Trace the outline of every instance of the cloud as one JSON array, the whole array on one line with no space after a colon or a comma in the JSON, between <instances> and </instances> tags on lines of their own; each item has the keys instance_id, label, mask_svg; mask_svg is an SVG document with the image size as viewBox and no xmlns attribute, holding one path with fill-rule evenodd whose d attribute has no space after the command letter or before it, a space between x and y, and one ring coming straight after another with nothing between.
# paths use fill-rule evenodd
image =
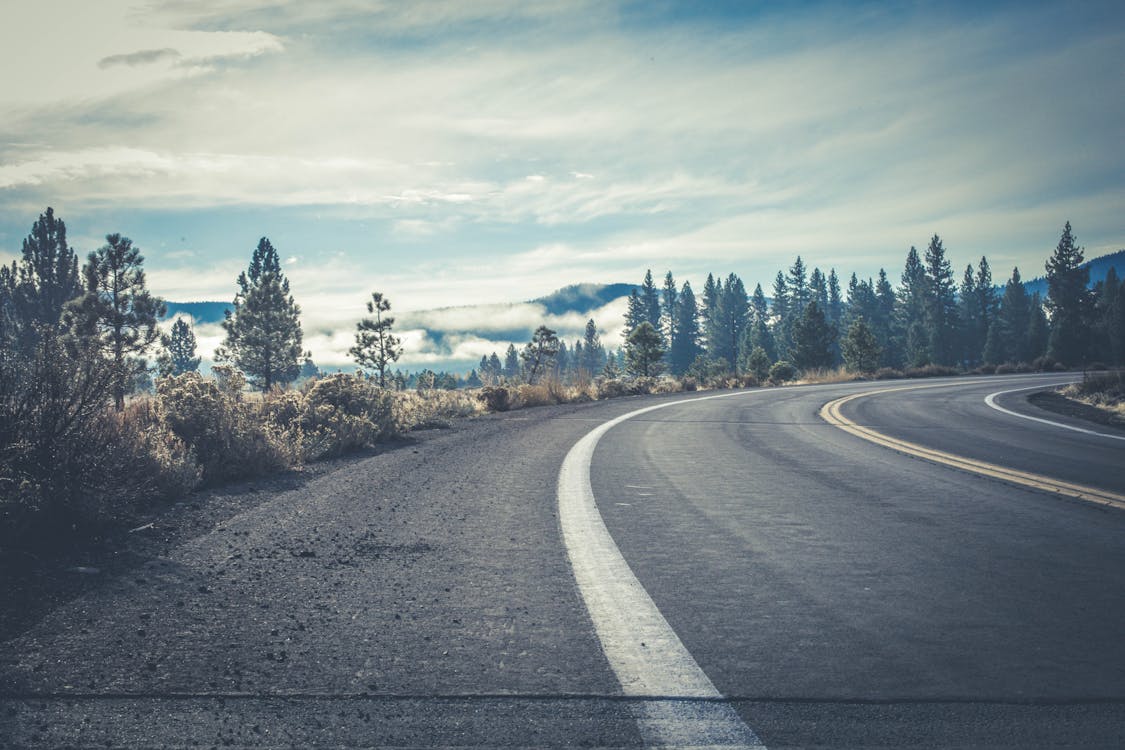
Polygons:
<instances>
[{"instance_id":1,"label":"cloud","mask_svg":"<svg viewBox=\"0 0 1125 750\"><path fill-rule=\"evenodd\" d=\"M118 54L105 57L98 61L98 67L105 68L120 65L135 66L152 64L164 60L179 60L182 56L179 51L171 48L152 50L143 50L127 54Z\"/></svg>"}]
</instances>

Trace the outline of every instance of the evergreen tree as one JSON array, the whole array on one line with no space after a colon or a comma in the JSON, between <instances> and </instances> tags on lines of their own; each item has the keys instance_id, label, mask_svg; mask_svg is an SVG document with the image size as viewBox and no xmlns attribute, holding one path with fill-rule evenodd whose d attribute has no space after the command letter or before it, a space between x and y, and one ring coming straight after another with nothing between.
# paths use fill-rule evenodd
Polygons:
<instances>
[{"instance_id":1,"label":"evergreen tree","mask_svg":"<svg viewBox=\"0 0 1125 750\"><path fill-rule=\"evenodd\" d=\"M896 326L896 295L885 270L880 268L878 280L875 285L876 307L877 313L870 319L870 325L882 352L880 361L883 366L894 367L898 362L898 351L894 345L898 338Z\"/></svg>"},{"instance_id":2,"label":"evergreen tree","mask_svg":"<svg viewBox=\"0 0 1125 750\"><path fill-rule=\"evenodd\" d=\"M356 343L348 352L361 367L371 367L378 375L379 386L386 388L387 384L386 374L390 365L399 359L403 352L400 339L391 333L394 322L394 317L382 315L391 309L391 302L380 292L373 292L371 300L366 303L367 311L375 318L364 318L357 323Z\"/></svg>"},{"instance_id":3,"label":"evergreen tree","mask_svg":"<svg viewBox=\"0 0 1125 750\"><path fill-rule=\"evenodd\" d=\"M748 347L743 351L750 351L758 347L762 348L771 363L777 358L777 350L775 340L769 326L769 315L768 304L760 284L757 284L750 302L750 322L747 327Z\"/></svg>"},{"instance_id":4,"label":"evergreen tree","mask_svg":"<svg viewBox=\"0 0 1125 750\"><path fill-rule=\"evenodd\" d=\"M0 294L5 298L6 337L15 343L24 354L30 354L43 334L50 336L59 332L65 305L83 294L82 281L77 256L67 243L65 222L54 215L53 209L49 207L33 224L30 234L23 240L21 257L0 275L0 285L7 290Z\"/></svg>"},{"instance_id":5,"label":"evergreen tree","mask_svg":"<svg viewBox=\"0 0 1125 750\"><path fill-rule=\"evenodd\" d=\"M627 301L624 330L622 335L627 338L630 333L635 330L638 325L645 320L645 312L644 305L636 288L633 288Z\"/></svg>"},{"instance_id":6,"label":"evergreen tree","mask_svg":"<svg viewBox=\"0 0 1125 750\"><path fill-rule=\"evenodd\" d=\"M589 377L597 375L605 367L606 354L593 319L588 319L585 328L581 359L581 366Z\"/></svg>"},{"instance_id":7,"label":"evergreen tree","mask_svg":"<svg viewBox=\"0 0 1125 750\"><path fill-rule=\"evenodd\" d=\"M796 260L789 270L787 281L789 293L789 311L794 321L802 316L805 308L810 300L810 292L808 284L806 267L801 257L797 256Z\"/></svg>"},{"instance_id":8,"label":"evergreen tree","mask_svg":"<svg viewBox=\"0 0 1125 750\"><path fill-rule=\"evenodd\" d=\"M669 270L665 276L661 299L661 308L662 312L661 321L666 342L670 345L675 336L678 319L678 291L672 274Z\"/></svg>"},{"instance_id":9,"label":"evergreen tree","mask_svg":"<svg viewBox=\"0 0 1125 750\"><path fill-rule=\"evenodd\" d=\"M510 381L514 381L518 380L521 370L519 354L513 344L510 344L506 351L503 369L503 376Z\"/></svg>"},{"instance_id":10,"label":"evergreen tree","mask_svg":"<svg viewBox=\"0 0 1125 750\"><path fill-rule=\"evenodd\" d=\"M765 381L768 377L772 361L766 351L760 346L755 346L749 350L749 354L744 358L740 369L745 373L752 375L759 383Z\"/></svg>"},{"instance_id":11,"label":"evergreen tree","mask_svg":"<svg viewBox=\"0 0 1125 750\"><path fill-rule=\"evenodd\" d=\"M776 357L783 358L787 356L790 349L790 307L788 289L784 274L778 270L774 281L772 307L773 327L772 332L776 347Z\"/></svg>"},{"instance_id":12,"label":"evergreen tree","mask_svg":"<svg viewBox=\"0 0 1125 750\"><path fill-rule=\"evenodd\" d=\"M158 319L165 314L165 306L162 300L151 295L147 288L143 268L143 257L129 238L114 233L106 236L106 244L90 254L83 269L87 294L82 298L79 315L84 332L111 361L114 375L114 402L118 412L124 409L125 397L140 374L147 371L147 366L141 358L159 338Z\"/></svg>"},{"instance_id":13,"label":"evergreen tree","mask_svg":"<svg viewBox=\"0 0 1125 750\"><path fill-rule=\"evenodd\" d=\"M1105 279L1097 284L1095 290L1095 310L1094 343L1091 355L1096 359L1113 364L1117 364L1117 354L1115 350L1114 339L1116 338L1115 321L1118 305L1118 299L1121 286L1117 276L1116 267L1111 266L1108 270Z\"/></svg>"},{"instance_id":14,"label":"evergreen tree","mask_svg":"<svg viewBox=\"0 0 1125 750\"><path fill-rule=\"evenodd\" d=\"M983 347L984 340L981 336L981 323L979 305L979 299L976 286L976 278L973 267L970 263L964 272L958 301L959 311L959 320L961 327L961 360L969 364L974 364L979 361Z\"/></svg>"},{"instance_id":15,"label":"evergreen tree","mask_svg":"<svg viewBox=\"0 0 1125 750\"><path fill-rule=\"evenodd\" d=\"M477 370L473 369L466 378L464 383L467 388L478 388L482 386L483 382Z\"/></svg>"},{"instance_id":16,"label":"evergreen tree","mask_svg":"<svg viewBox=\"0 0 1125 750\"><path fill-rule=\"evenodd\" d=\"M1051 328L1048 348L1051 357L1072 366L1085 362L1088 352L1090 320L1093 303L1092 296L1087 287L1089 282L1089 272L1083 263L1083 250L1078 246L1069 221L1065 225L1054 253L1046 264L1048 291L1046 305L1051 317Z\"/></svg>"},{"instance_id":17,"label":"evergreen tree","mask_svg":"<svg viewBox=\"0 0 1125 750\"><path fill-rule=\"evenodd\" d=\"M831 268L827 280L827 302L826 315L828 322L838 327L842 323L843 311L843 307L840 283L835 268Z\"/></svg>"},{"instance_id":18,"label":"evergreen tree","mask_svg":"<svg viewBox=\"0 0 1125 750\"><path fill-rule=\"evenodd\" d=\"M825 368L832 365L832 345L837 337L837 332L827 321L823 312L815 301L809 301L801 317L793 326L793 346L794 362L800 369Z\"/></svg>"},{"instance_id":19,"label":"evergreen tree","mask_svg":"<svg viewBox=\"0 0 1125 750\"><path fill-rule=\"evenodd\" d=\"M531 340L520 353L528 383L535 384L542 375L550 370L559 352L560 343L555 331L541 324L534 333Z\"/></svg>"},{"instance_id":20,"label":"evergreen tree","mask_svg":"<svg viewBox=\"0 0 1125 750\"><path fill-rule=\"evenodd\" d=\"M713 276L710 272L705 282L702 299L701 321L705 339L705 346L709 351L713 345L708 336L716 316L720 289Z\"/></svg>"},{"instance_id":21,"label":"evergreen tree","mask_svg":"<svg viewBox=\"0 0 1125 750\"><path fill-rule=\"evenodd\" d=\"M913 245L908 252L898 294L898 327L903 353L904 364L911 366L925 365L929 361L930 341L927 332L926 318L927 286L926 272L916 249Z\"/></svg>"},{"instance_id":22,"label":"evergreen tree","mask_svg":"<svg viewBox=\"0 0 1125 750\"><path fill-rule=\"evenodd\" d=\"M634 376L646 377L659 374L661 370L661 361L665 353L663 338L654 326L648 321L643 321L626 341L625 350L627 372Z\"/></svg>"},{"instance_id":23,"label":"evergreen tree","mask_svg":"<svg viewBox=\"0 0 1125 750\"><path fill-rule=\"evenodd\" d=\"M953 272L940 239L935 233L925 253L926 273L926 309L925 321L929 342L929 359L934 362L946 365L954 364L957 359L957 331L956 286L953 280Z\"/></svg>"},{"instance_id":24,"label":"evergreen tree","mask_svg":"<svg viewBox=\"0 0 1125 750\"><path fill-rule=\"evenodd\" d=\"M809 293L810 301L816 301L820 308L825 314L827 320L828 310L828 298L827 279L817 266L815 267L809 277Z\"/></svg>"},{"instance_id":25,"label":"evergreen tree","mask_svg":"<svg viewBox=\"0 0 1125 750\"><path fill-rule=\"evenodd\" d=\"M749 301L743 282L736 274L730 273L725 281L719 294L717 306L711 330L708 331L708 337L711 342L709 353L712 359L723 359L730 363L738 362L739 344L746 324L749 308Z\"/></svg>"},{"instance_id":26,"label":"evergreen tree","mask_svg":"<svg viewBox=\"0 0 1125 750\"><path fill-rule=\"evenodd\" d=\"M644 320L650 323L658 332L661 328L661 312L660 295L653 278L651 270L647 270L641 286L640 296L641 310Z\"/></svg>"},{"instance_id":27,"label":"evergreen tree","mask_svg":"<svg viewBox=\"0 0 1125 750\"><path fill-rule=\"evenodd\" d=\"M1106 307L1106 336L1109 362L1115 365L1125 365L1125 280L1117 284L1117 291L1113 294L1111 303ZM1115 268L1111 268L1114 281L1116 281L1117 276ZM1110 278L1107 273L1106 286L1111 284Z\"/></svg>"},{"instance_id":28,"label":"evergreen tree","mask_svg":"<svg viewBox=\"0 0 1125 750\"><path fill-rule=\"evenodd\" d=\"M989 346L990 364L1000 364L1004 362L1018 362L1030 360L1027 338L1030 324L1030 302L1020 276L1018 268L1014 268L1011 279L1007 282L993 329L996 340Z\"/></svg>"},{"instance_id":29,"label":"evergreen tree","mask_svg":"<svg viewBox=\"0 0 1125 750\"><path fill-rule=\"evenodd\" d=\"M841 343L842 353L845 365L850 372L873 373L879 366L881 352L876 337L865 321L861 318L853 322Z\"/></svg>"},{"instance_id":30,"label":"evergreen tree","mask_svg":"<svg viewBox=\"0 0 1125 750\"><path fill-rule=\"evenodd\" d=\"M233 311L228 311L222 325L227 334L224 344L216 353L216 359L221 362L230 361L249 376L252 384L264 391L269 391L273 386L291 383L299 375L302 337L299 319L300 310L290 293L289 282L281 270L278 253L264 236L253 253L250 266L238 278L239 291L234 298Z\"/></svg>"},{"instance_id":31,"label":"evergreen tree","mask_svg":"<svg viewBox=\"0 0 1125 750\"><path fill-rule=\"evenodd\" d=\"M999 303L991 272L990 266L986 257L982 256L979 263L975 281L977 304L978 334L979 339L982 343L987 330L997 313Z\"/></svg>"},{"instance_id":32,"label":"evergreen tree","mask_svg":"<svg viewBox=\"0 0 1125 750\"><path fill-rule=\"evenodd\" d=\"M685 281L679 293L676 310L677 320L668 355L671 373L678 376L684 374L702 351L700 344L699 312L694 294L690 283Z\"/></svg>"},{"instance_id":33,"label":"evergreen tree","mask_svg":"<svg viewBox=\"0 0 1125 750\"><path fill-rule=\"evenodd\" d=\"M196 355L197 344L195 335L186 321L182 318L177 318L173 324L169 335L162 336L162 345L164 350L158 358L158 368L162 376L174 376L197 371L202 358Z\"/></svg>"},{"instance_id":34,"label":"evergreen tree","mask_svg":"<svg viewBox=\"0 0 1125 750\"><path fill-rule=\"evenodd\" d=\"M616 379L620 377L619 357L618 354L611 350L608 354L605 365L601 374L605 378L612 380Z\"/></svg>"}]
</instances>

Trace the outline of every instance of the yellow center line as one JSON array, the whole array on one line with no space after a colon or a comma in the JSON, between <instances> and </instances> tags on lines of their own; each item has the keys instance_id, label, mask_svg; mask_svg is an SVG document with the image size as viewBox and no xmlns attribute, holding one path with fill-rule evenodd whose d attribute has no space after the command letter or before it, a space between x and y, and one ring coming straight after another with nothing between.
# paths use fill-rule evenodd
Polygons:
<instances>
[{"instance_id":1,"label":"yellow center line","mask_svg":"<svg viewBox=\"0 0 1125 750\"><path fill-rule=\"evenodd\" d=\"M899 452L980 475L993 478L1038 490L1067 496L1090 502L1125 510L1125 496L1105 490L1064 481L1041 475L1009 468L930 448L883 434L869 427L863 426L842 415L841 407L852 400L890 392L936 387L941 385L927 385L884 389L850 395L827 403L820 410L820 417L830 424L865 440Z\"/></svg>"}]
</instances>

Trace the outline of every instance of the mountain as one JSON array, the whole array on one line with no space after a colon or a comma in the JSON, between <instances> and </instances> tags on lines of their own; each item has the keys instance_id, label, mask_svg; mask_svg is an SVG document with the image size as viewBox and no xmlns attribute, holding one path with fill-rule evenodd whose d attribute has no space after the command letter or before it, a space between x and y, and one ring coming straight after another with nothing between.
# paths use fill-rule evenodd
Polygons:
<instances>
[{"instance_id":1,"label":"mountain","mask_svg":"<svg viewBox=\"0 0 1125 750\"><path fill-rule=\"evenodd\" d=\"M543 305L549 314L558 315L569 313L585 314L623 296L629 296L634 289L639 289L638 285L625 283L605 284L582 283L564 287L546 296L531 300L530 303Z\"/></svg>"},{"instance_id":2,"label":"mountain","mask_svg":"<svg viewBox=\"0 0 1125 750\"><path fill-rule=\"evenodd\" d=\"M1125 248L1110 254L1097 257L1087 261L1082 265L1090 270L1090 288L1104 280L1110 268L1115 268L1119 279L1125 275ZM1040 276L1024 282L1024 287L1028 294L1038 293L1042 299L1046 299L1048 288L1046 276Z\"/></svg>"}]
</instances>

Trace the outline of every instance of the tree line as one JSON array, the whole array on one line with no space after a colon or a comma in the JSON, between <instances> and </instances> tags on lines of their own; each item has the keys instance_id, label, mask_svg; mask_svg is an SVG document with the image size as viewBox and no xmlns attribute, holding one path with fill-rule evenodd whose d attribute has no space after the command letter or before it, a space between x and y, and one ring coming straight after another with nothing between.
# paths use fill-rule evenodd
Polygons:
<instances>
[{"instance_id":1,"label":"tree line","mask_svg":"<svg viewBox=\"0 0 1125 750\"><path fill-rule=\"evenodd\" d=\"M995 287L987 257L966 267L958 286L941 237L934 235L923 254L911 246L897 288L882 268L876 278L860 279L853 272L844 290L835 269L808 269L800 255L786 271L778 271L767 299L760 282L751 294L734 272L720 280L709 273L698 301L688 281L678 287L670 270L658 289L650 270L630 297L625 317L624 366L629 375L646 376L662 373L707 377L725 373L749 374L762 381L778 363L796 370L828 369L842 365L857 373L937 365L962 370L1016 363L1058 364L1075 367L1092 363L1125 364L1125 290L1114 269L1093 288L1071 225L1067 221L1053 255L1046 261L1047 299L1027 294L1017 267L1002 288Z\"/></svg>"}]
</instances>

